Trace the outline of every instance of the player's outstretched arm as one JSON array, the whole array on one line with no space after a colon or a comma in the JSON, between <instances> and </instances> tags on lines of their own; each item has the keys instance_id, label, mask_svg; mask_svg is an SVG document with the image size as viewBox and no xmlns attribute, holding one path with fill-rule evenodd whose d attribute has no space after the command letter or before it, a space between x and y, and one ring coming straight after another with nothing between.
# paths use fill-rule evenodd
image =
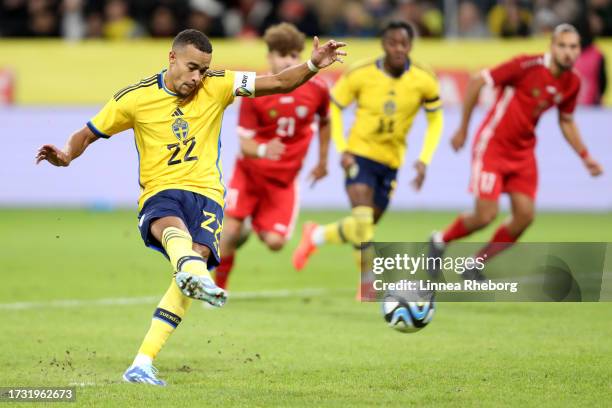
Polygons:
<instances>
[{"instance_id":1,"label":"player's outstretched arm","mask_svg":"<svg viewBox=\"0 0 612 408\"><path fill-rule=\"evenodd\" d=\"M336 148L339 153L345 152L347 147L347 143L344 136L344 128L342 112L342 108L337 103L332 100L330 104L331 136L335 144Z\"/></svg>"},{"instance_id":2,"label":"player's outstretched arm","mask_svg":"<svg viewBox=\"0 0 612 408\"><path fill-rule=\"evenodd\" d=\"M331 136L335 144L337 150L341 155L340 166L346 171L355 164L355 158L351 153L347 151L347 143L344 137L344 131L342 111L342 107L332 100L330 104Z\"/></svg>"},{"instance_id":3,"label":"player's outstretched arm","mask_svg":"<svg viewBox=\"0 0 612 408\"><path fill-rule=\"evenodd\" d=\"M464 99L461 123L459 129L454 134L451 140L451 144L454 150L457 151L463 147L467 139L467 134L471 117L475 106L477 102L482 88L486 82L481 74L477 74L472 77L468 83L466 90L466 94Z\"/></svg>"},{"instance_id":4,"label":"player's outstretched arm","mask_svg":"<svg viewBox=\"0 0 612 408\"><path fill-rule=\"evenodd\" d=\"M343 62L342 57L347 53L339 49L345 47L347 43L331 40L320 47L319 40L315 35L313 43L313 49L310 60L308 62L293 66L286 69L275 75L270 75L258 76L255 80L255 96L261 96L289 92L300 86L311 78L320 70L332 64L337 61Z\"/></svg>"},{"instance_id":5,"label":"player's outstretched arm","mask_svg":"<svg viewBox=\"0 0 612 408\"><path fill-rule=\"evenodd\" d=\"M418 159L414 166L416 173L416 175L412 182L413 187L417 192L421 189L425 179L427 166L429 165L433 156L437 148L442 134L444 121L442 109L437 109L426 113L428 124L427 130L423 144L423 146Z\"/></svg>"},{"instance_id":6,"label":"player's outstretched arm","mask_svg":"<svg viewBox=\"0 0 612 408\"><path fill-rule=\"evenodd\" d=\"M80 156L91 143L95 142L99 138L87 127L87 125L70 136L62 150L53 145L47 144L40 147L36 156L36 165L42 161L45 160L55 166L61 167L65 167L69 165L71 161Z\"/></svg>"},{"instance_id":7,"label":"player's outstretched arm","mask_svg":"<svg viewBox=\"0 0 612 408\"><path fill-rule=\"evenodd\" d=\"M574 150L581 158L586 168L592 176L598 176L603 173L603 168L597 161L590 156L586 147L582 141L579 131L571 114L559 113L559 124L564 137Z\"/></svg>"}]
</instances>

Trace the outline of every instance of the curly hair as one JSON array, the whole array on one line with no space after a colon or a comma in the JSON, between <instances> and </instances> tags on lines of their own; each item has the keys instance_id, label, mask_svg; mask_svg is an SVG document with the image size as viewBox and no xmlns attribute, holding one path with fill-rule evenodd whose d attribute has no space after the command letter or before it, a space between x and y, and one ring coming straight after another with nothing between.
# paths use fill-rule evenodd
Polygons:
<instances>
[{"instance_id":1,"label":"curly hair","mask_svg":"<svg viewBox=\"0 0 612 408\"><path fill-rule=\"evenodd\" d=\"M296 28L293 24L285 23L280 23L280 24L272 26L266 29L263 38L267 45L269 52L275 51L282 55L286 55L293 51L301 52L304 48L305 35Z\"/></svg>"}]
</instances>

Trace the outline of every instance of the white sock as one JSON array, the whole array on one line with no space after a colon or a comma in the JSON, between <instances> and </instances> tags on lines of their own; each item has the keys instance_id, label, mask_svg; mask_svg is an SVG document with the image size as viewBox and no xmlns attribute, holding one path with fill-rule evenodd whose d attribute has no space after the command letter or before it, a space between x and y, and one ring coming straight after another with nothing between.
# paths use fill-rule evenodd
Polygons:
<instances>
[{"instance_id":1,"label":"white sock","mask_svg":"<svg viewBox=\"0 0 612 408\"><path fill-rule=\"evenodd\" d=\"M367 271L369 272L362 273L361 276L361 280L362 284L369 284L373 282L374 282L375 278L376 275L371 271Z\"/></svg>"},{"instance_id":2,"label":"white sock","mask_svg":"<svg viewBox=\"0 0 612 408\"><path fill-rule=\"evenodd\" d=\"M314 230L311 238L313 242L317 247L323 245L325 242L325 231L323 226L317 226Z\"/></svg>"},{"instance_id":3,"label":"white sock","mask_svg":"<svg viewBox=\"0 0 612 408\"><path fill-rule=\"evenodd\" d=\"M442 232L436 231L432 234L432 240L435 246L439 249L444 249L447 243L443 240L443 236Z\"/></svg>"},{"instance_id":4,"label":"white sock","mask_svg":"<svg viewBox=\"0 0 612 408\"><path fill-rule=\"evenodd\" d=\"M144 354L138 353L133 362L132 366L148 366L152 365L153 359L149 356Z\"/></svg>"}]
</instances>

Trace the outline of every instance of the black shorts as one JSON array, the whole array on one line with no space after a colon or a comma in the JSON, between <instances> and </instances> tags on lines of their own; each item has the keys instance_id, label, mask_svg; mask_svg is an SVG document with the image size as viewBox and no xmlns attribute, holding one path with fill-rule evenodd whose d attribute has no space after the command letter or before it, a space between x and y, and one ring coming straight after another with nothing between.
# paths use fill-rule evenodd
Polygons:
<instances>
[{"instance_id":1,"label":"black shorts","mask_svg":"<svg viewBox=\"0 0 612 408\"><path fill-rule=\"evenodd\" d=\"M211 251L212 256L208 260L208 270L212 269L220 263L219 244L223 218L223 208L215 201L200 194L184 190L174 189L169 189L160 192L147 199L139 215L139 227L142 238L146 246L156 250L168 257L162 245L150 232L150 224L157 219L168 216L175 216L181 218L187 227L192 238L193 242L207 246Z\"/></svg>"},{"instance_id":2,"label":"black shorts","mask_svg":"<svg viewBox=\"0 0 612 408\"><path fill-rule=\"evenodd\" d=\"M397 174L397 170L389 167L381 163L356 155L354 155L356 161L354 166L351 166L346 173L345 185L348 186L355 183L362 183L371 187L374 191L374 205L384 211L387 207L396 185Z\"/></svg>"}]
</instances>

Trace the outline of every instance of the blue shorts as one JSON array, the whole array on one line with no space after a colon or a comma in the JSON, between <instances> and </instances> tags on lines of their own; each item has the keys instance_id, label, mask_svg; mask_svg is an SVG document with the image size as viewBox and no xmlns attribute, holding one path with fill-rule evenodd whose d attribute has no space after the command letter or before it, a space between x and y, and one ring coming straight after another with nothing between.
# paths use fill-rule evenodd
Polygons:
<instances>
[{"instance_id":1,"label":"blue shorts","mask_svg":"<svg viewBox=\"0 0 612 408\"><path fill-rule=\"evenodd\" d=\"M193 242L207 246L211 251L211 255L208 260L208 270L212 269L220 263L219 243L223 219L223 208L215 201L200 194L184 190L174 189L168 189L160 192L147 199L139 215L139 227L142 238L146 246L159 251L167 257L168 256L160 242L150 233L150 225L154 220L168 216L175 216L181 218L187 227L192 238Z\"/></svg>"},{"instance_id":2,"label":"blue shorts","mask_svg":"<svg viewBox=\"0 0 612 408\"><path fill-rule=\"evenodd\" d=\"M355 165L351 166L346 173L345 185L348 186L355 183L360 183L368 185L374 190L374 205L384 211L387 207L396 185L397 169L393 169L381 163L356 155L354 155L356 161Z\"/></svg>"}]
</instances>

